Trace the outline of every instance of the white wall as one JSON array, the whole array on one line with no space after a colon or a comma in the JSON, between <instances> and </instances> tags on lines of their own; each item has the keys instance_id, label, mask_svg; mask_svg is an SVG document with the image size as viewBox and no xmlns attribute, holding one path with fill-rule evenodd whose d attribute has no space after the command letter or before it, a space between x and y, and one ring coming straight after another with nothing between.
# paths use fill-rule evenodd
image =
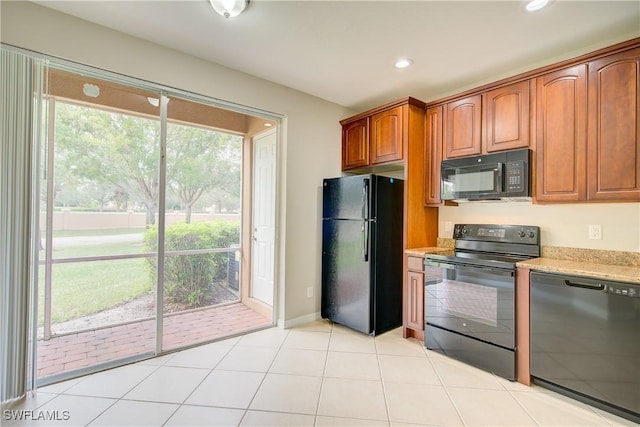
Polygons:
<instances>
[{"instance_id":1,"label":"white wall","mask_svg":"<svg viewBox=\"0 0 640 427\"><path fill-rule=\"evenodd\" d=\"M543 246L552 246L640 252L640 203L621 203L613 204L605 203L554 205L540 205L526 202L488 203L463 203L456 207L441 207L439 211L439 236L451 238L453 233L445 231L446 222L457 223L474 223L536 225L541 227L541 240ZM602 240L588 240L588 227L591 223L602 225Z\"/></svg>"},{"instance_id":2,"label":"white wall","mask_svg":"<svg viewBox=\"0 0 640 427\"><path fill-rule=\"evenodd\" d=\"M320 282L321 214L318 196L323 178L340 175L341 131L339 120L355 113L332 103L187 55L27 2L1 1L0 6L0 40L4 43L97 67L130 76L227 101L281 114L286 116L281 149L281 161L279 221L282 227L278 231L282 251L279 255L280 286L285 288L286 299L278 315L279 322L309 316L319 312ZM306 298L306 289L311 285L314 289L314 298Z\"/></svg>"}]
</instances>

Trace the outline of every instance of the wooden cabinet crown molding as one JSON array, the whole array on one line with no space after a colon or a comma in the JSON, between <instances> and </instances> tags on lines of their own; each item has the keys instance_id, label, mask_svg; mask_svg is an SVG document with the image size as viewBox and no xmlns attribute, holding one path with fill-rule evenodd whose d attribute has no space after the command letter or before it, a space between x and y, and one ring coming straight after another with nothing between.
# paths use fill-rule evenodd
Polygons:
<instances>
[{"instance_id":1,"label":"wooden cabinet crown molding","mask_svg":"<svg viewBox=\"0 0 640 427\"><path fill-rule=\"evenodd\" d=\"M452 95L427 102L427 108L429 108L465 97L474 95L522 81L536 78L549 73L591 61L640 46L640 36L626 41L572 58L544 66L519 74L477 87Z\"/></svg>"},{"instance_id":2,"label":"wooden cabinet crown molding","mask_svg":"<svg viewBox=\"0 0 640 427\"><path fill-rule=\"evenodd\" d=\"M415 98L411 97L405 97L374 108L350 117L344 119L339 122L343 126L350 123L379 113L399 106L406 105L410 105L425 109L426 107L426 103Z\"/></svg>"}]
</instances>

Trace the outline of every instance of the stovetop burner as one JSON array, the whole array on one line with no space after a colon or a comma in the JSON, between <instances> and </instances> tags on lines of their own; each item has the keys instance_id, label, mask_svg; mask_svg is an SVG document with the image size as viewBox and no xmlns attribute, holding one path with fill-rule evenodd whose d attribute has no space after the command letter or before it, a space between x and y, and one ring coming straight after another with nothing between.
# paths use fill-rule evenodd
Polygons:
<instances>
[{"instance_id":1,"label":"stovetop burner","mask_svg":"<svg viewBox=\"0 0 640 427\"><path fill-rule=\"evenodd\" d=\"M510 269L515 269L516 262L539 257L540 255L540 229L536 226L512 225L466 224L456 224L454 230L455 248L453 254L441 254L427 255L426 259L444 261L456 264L465 264Z\"/></svg>"}]
</instances>

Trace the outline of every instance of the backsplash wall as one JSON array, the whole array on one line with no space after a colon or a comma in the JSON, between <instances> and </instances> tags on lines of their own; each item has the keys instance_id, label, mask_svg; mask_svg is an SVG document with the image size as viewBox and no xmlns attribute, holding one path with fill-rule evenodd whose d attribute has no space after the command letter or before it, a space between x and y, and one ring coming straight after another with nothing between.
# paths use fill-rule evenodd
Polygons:
<instances>
[{"instance_id":1,"label":"backsplash wall","mask_svg":"<svg viewBox=\"0 0 640 427\"><path fill-rule=\"evenodd\" d=\"M555 205L541 205L528 202L511 202L489 203L471 202L473 203L461 203L458 207L444 206L439 208L439 237L452 238L452 231L448 229L449 225L459 223L514 224L536 225L541 228L542 245L594 249L640 252L640 203L602 203ZM602 226L602 240L592 240L588 239L588 229L591 224Z\"/></svg>"}]
</instances>

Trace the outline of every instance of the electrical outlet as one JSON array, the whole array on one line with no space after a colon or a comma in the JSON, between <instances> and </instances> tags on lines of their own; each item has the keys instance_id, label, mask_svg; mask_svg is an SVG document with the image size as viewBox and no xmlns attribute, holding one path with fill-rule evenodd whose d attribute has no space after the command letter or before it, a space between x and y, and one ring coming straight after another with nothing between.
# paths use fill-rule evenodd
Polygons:
<instances>
[{"instance_id":1,"label":"electrical outlet","mask_svg":"<svg viewBox=\"0 0 640 427\"><path fill-rule=\"evenodd\" d=\"M313 287L307 287L307 298L312 298L313 296Z\"/></svg>"},{"instance_id":2,"label":"electrical outlet","mask_svg":"<svg viewBox=\"0 0 640 427\"><path fill-rule=\"evenodd\" d=\"M451 233L453 230L453 223L449 221L445 221L444 225L444 229L445 233Z\"/></svg>"},{"instance_id":3,"label":"electrical outlet","mask_svg":"<svg viewBox=\"0 0 640 427\"><path fill-rule=\"evenodd\" d=\"M601 240L602 238L602 226L599 224L591 224L588 229L588 233L589 239L594 240Z\"/></svg>"}]
</instances>

